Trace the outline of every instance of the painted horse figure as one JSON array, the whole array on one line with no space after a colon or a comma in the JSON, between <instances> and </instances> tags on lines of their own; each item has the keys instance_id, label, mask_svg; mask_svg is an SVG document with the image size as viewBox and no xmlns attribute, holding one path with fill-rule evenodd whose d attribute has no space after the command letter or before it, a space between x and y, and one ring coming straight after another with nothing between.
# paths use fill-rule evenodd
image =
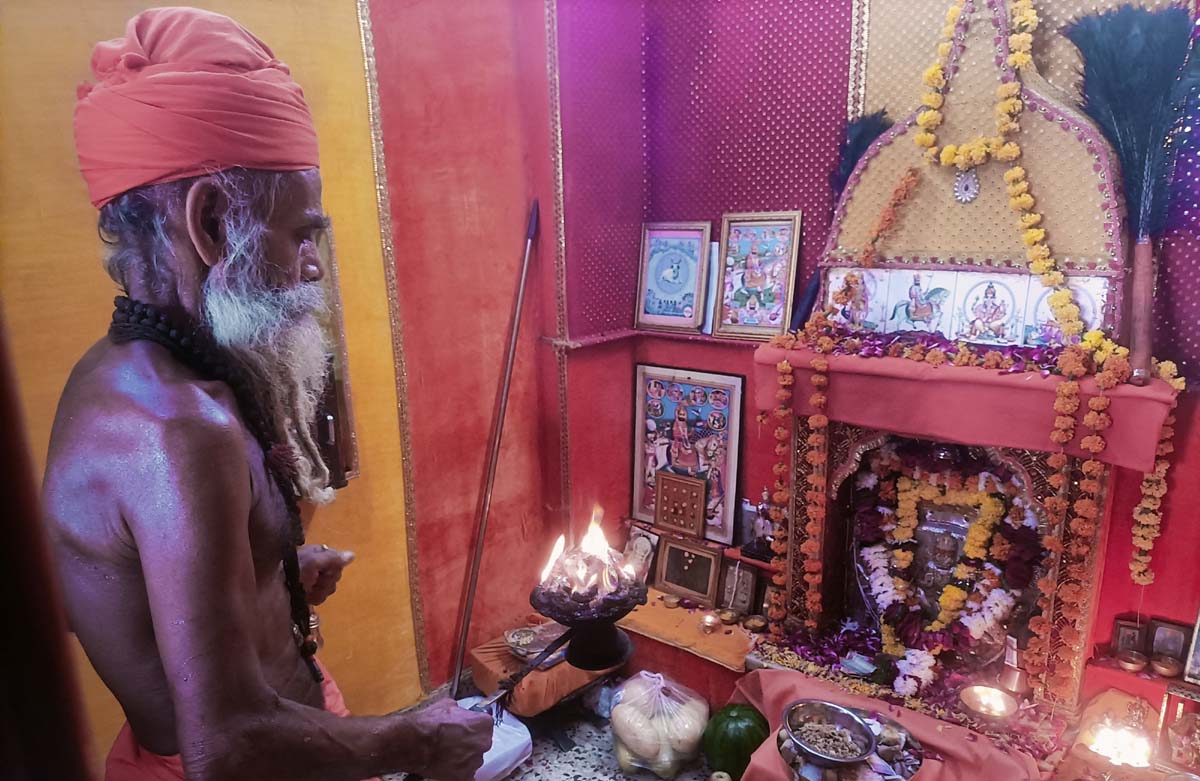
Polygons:
<instances>
[{"instance_id":1,"label":"painted horse figure","mask_svg":"<svg viewBox=\"0 0 1200 781\"><path fill-rule=\"evenodd\" d=\"M895 307L889 321L890 322L900 319L902 324L906 323L913 326L921 324L932 328L940 319L946 301L951 294L947 289L939 287L910 296L909 300L898 303Z\"/></svg>"}]
</instances>

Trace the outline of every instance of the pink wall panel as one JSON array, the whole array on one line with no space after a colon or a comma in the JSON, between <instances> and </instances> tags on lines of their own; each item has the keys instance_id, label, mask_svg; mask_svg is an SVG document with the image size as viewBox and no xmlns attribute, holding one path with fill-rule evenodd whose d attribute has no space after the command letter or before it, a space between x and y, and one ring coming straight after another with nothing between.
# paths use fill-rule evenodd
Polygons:
<instances>
[{"instance_id":1,"label":"pink wall panel","mask_svg":"<svg viewBox=\"0 0 1200 781\"><path fill-rule=\"evenodd\" d=\"M810 271L825 241L832 209L828 176L836 164L838 143L846 121L851 17L851 0L797 3L792 0L747 0L731 3L660 0L647 6L647 103L650 173L649 218L655 220L713 220L715 240L722 212L803 209L803 266ZM801 287L807 274L797 276Z\"/></svg>"},{"instance_id":2,"label":"pink wall panel","mask_svg":"<svg viewBox=\"0 0 1200 781\"><path fill-rule=\"evenodd\" d=\"M558 21L562 132L566 210L567 277L569 334L575 338L631 328L637 281L637 258L647 193L645 157L642 42L644 5L641 0L558 0Z\"/></svg>"}]
</instances>

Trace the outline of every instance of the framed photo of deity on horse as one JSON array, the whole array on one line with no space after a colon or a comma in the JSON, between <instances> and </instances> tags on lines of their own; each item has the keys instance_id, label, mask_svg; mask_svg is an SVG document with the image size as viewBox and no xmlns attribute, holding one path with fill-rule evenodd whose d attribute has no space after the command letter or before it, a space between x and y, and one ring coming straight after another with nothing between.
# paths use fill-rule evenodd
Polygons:
<instances>
[{"instance_id":1,"label":"framed photo of deity on horse","mask_svg":"<svg viewBox=\"0 0 1200 781\"><path fill-rule=\"evenodd\" d=\"M732 543L737 502L737 476L743 385L741 377L645 365L638 365L636 373L635 404L636 417L633 472L633 518L651 523L655 521L656 493L659 473L692 478L705 481L703 538L728 545Z\"/></svg>"},{"instance_id":2,"label":"framed photo of deity on horse","mask_svg":"<svg viewBox=\"0 0 1200 781\"><path fill-rule=\"evenodd\" d=\"M650 330L699 333L704 320L709 262L711 225L707 222L657 222L643 224L639 274L638 301L635 318L635 328L642 330Z\"/></svg>"},{"instance_id":3,"label":"framed photo of deity on horse","mask_svg":"<svg viewBox=\"0 0 1200 781\"><path fill-rule=\"evenodd\" d=\"M786 331L790 322L801 235L801 211L760 213L730 213L723 216L714 320L714 335L718 337L767 340Z\"/></svg>"}]
</instances>

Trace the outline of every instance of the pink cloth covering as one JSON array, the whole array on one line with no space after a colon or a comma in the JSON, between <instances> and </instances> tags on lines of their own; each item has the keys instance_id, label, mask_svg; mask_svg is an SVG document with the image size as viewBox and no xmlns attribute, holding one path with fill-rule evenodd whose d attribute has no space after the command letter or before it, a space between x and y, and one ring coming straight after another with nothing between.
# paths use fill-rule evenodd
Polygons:
<instances>
[{"instance_id":1,"label":"pink cloth covering","mask_svg":"<svg viewBox=\"0 0 1200 781\"><path fill-rule=\"evenodd\" d=\"M828 358L830 375L826 413L830 419L874 429L956 443L1048 451L1053 447L1049 439L1055 416L1053 407L1059 376L1044 377L1037 373L1008 374L975 367L934 366L902 358L866 358L834 355ZM1156 379L1143 389L1124 384L1110 391L1113 426L1104 433L1108 446L1097 458L1108 463L1144 472L1153 470L1159 430L1175 399L1169 384ZM809 404L812 352L764 346L755 351L756 401L759 410L776 407L777 364L786 358L796 371L794 405L798 414L811 415L814 411ZM1088 431L1077 425L1077 437L1066 449L1071 456L1090 457L1078 444ZM1093 379L1080 381L1082 401L1099 393Z\"/></svg>"},{"instance_id":2,"label":"pink cloth covering","mask_svg":"<svg viewBox=\"0 0 1200 781\"><path fill-rule=\"evenodd\" d=\"M847 692L832 684L791 671L756 670L739 680L732 698L732 702L747 702L764 714L770 723L772 735L754 754L742 781L792 781L792 773L779 754L775 734L781 726L784 709L795 700L809 698L821 699L847 706L877 711L903 725L927 749L927 757L912 781L1037 781L1041 776L1033 758L1021 752L1008 753L997 748L987 738L965 729L913 711Z\"/></svg>"},{"instance_id":3,"label":"pink cloth covering","mask_svg":"<svg viewBox=\"0 0 1200 781\"><path fill-rule=\"evenodd\" d=\"M105 781L183 781L186 777L179 755L163 756L147 751L138 744L127 722L120 732L111 749L106 762ZM339 687L318 659L317 663L324 675L321 685L325 711L347 718L350 714Z\"/></svg>"},{"instance_id":4,"label":"pink cloth covering","mask_svg":"<svg viewBox=\"0 0 1200 781\"><path fill-rule=\"evenodd\" d=\"M231 18L197 8L150 8L129 20L124 37L96 44L91 63L96 84L81 86L73 120L80 167L93 204L99 207L121 193L142 185L168 182L238 166L277 171L297 171L319 166L316 130L301 88L267 45Z\"/></svg>"}]
</instances>

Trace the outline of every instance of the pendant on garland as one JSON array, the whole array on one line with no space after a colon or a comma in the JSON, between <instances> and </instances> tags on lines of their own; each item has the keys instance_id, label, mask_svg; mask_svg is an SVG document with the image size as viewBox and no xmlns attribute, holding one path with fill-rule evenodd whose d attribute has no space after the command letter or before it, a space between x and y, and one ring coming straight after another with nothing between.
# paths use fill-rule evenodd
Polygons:
<instances>
[{"instance_id":1,"label":"pendant on garland","mask_svg":"<svg viewBox=\"0 0 1200 781\"><path fill-rule=\"evenodd\" d=\"M958 171L955 176L954 197L961 204L967 204L973 202L978 198L981 188L979 177L975 167L964 171Z\"/></svg>"}]
</instances>

